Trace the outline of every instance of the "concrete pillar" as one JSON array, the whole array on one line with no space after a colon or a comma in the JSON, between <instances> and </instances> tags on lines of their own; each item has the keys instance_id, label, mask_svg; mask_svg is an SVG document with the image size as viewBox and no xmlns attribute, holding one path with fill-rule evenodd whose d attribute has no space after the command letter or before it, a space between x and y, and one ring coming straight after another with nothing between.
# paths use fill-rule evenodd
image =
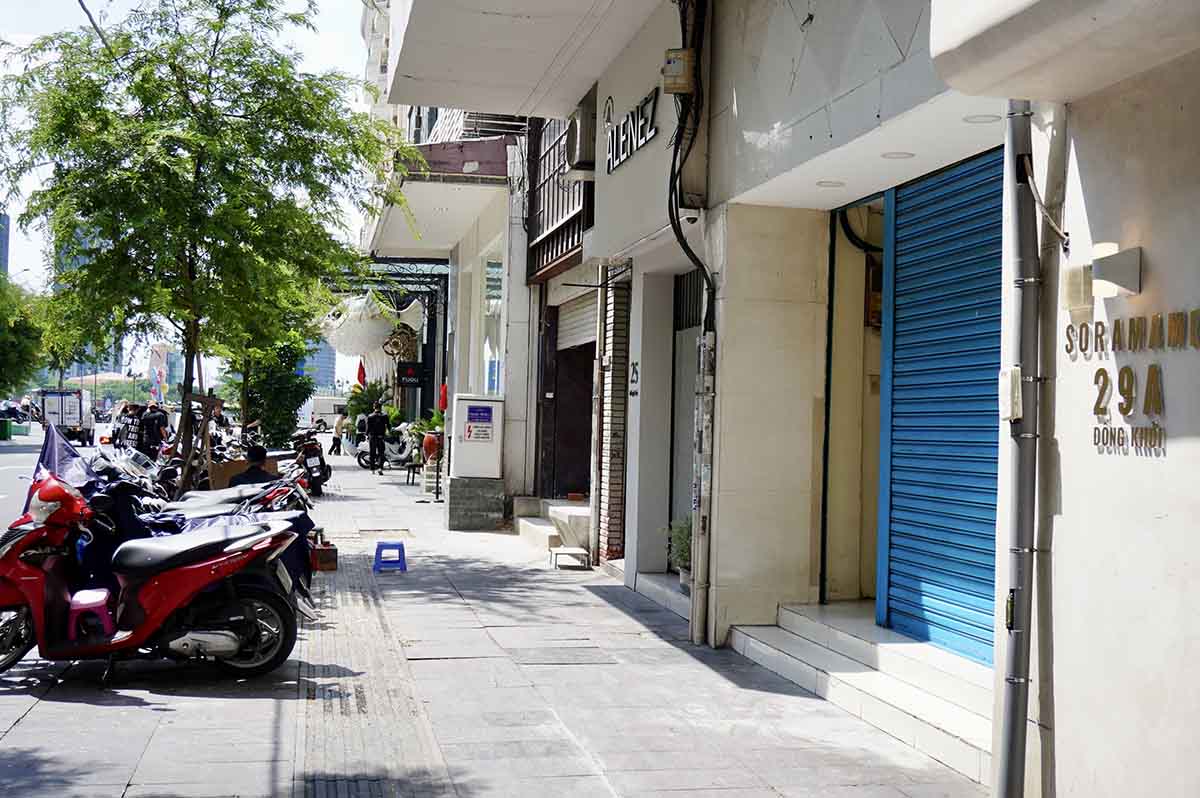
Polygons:
<instances>
[{"instance_id":1,"label":"concrete pillar","mask_svg":"<svg viewBox=\"0 0 1200 798\"><path fill-rule=\"evenodd\" d=\"M508 218L504 260L506 273L504 286L502 390L505 398L503 469L506 493L510 495L528 495L534 493L536 432L537 350L537 288L526 285L528 252L527 235L524 228L524 194L510 193L508 199ZM508 148L509 174L521 174L525 166L516 145Z\"/></svg>"},{"instance_id":2,"label":"concrete pillar","mask_svg":"<svg viewBox=\"0 0 1200 798\"><path fill-rule=\"evenodd\" d=\"M824 399L825 328L828 256L828 213L817 211L726 204L709 214L710 263L718 274L717 321L717 383L709 621L712 644L724 645L731 624L772 624L780 602L817 600Z\"/></svg>"},{"instance_id":3,"label":"concrete pillar","mask_svg":"<svg viewBox=\"0 0 1200 798\"><path fill-rule=\"evenodd\" d=\"M630 362L627 421L626 536L625 579L632 588L637 573L666 571L667 537L665 528L669 521L670 484L673 309L673 274L634 272L630 314Z\"/></svg>"}]
</instances>

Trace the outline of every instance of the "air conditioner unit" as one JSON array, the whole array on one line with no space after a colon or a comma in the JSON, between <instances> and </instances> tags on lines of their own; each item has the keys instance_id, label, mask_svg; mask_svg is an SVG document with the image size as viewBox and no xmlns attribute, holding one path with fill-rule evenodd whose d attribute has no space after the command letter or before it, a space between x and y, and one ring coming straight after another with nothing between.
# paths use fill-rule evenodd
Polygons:
<instances>
[{"instance_id":1,"label":"air conditioner unit","mask_svg":"<svg viewBox=\"0 0 1200 798\"><path fill-rule=\"evenodd\" d=\"M580 105L569 120L565 139L566 153L565 157L566 179L575 181L594 180L595 156L596 116L594 108L587 105Z\"/></svg>"}]
</instances>

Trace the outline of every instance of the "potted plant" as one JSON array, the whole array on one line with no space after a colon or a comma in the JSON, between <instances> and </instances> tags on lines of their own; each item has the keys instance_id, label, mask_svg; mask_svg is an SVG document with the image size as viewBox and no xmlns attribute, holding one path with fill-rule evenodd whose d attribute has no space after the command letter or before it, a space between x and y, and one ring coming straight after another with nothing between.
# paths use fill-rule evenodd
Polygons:
<instances>
[{"instance_id":1,"label":"potted plant","mask_svg":"<svg viewBox=\"0 0 1200 798\"><path fill-rule=\"evenodd\" d=\"M678 569L680 578L680 590L686 595L690 595L690 587L691 581L690 564L692 537L692 518L688 516L683 519L672 522L669 528L670 548L670 561Z\"/></svg>"},{"instance_id":2,"label":"potted plant","mask_svg":"<svg viewBox=\"0 0 1200 798\"><path fill-rule=\"evenodd\" d=\"M427 420L422 419L413 425L414 433L423 435L422 448L425 462L435 462L439 460L441 455L441 438L444 426L444 413L439 409L434 411L431 418Z\"/></svg>"}]
</instances>

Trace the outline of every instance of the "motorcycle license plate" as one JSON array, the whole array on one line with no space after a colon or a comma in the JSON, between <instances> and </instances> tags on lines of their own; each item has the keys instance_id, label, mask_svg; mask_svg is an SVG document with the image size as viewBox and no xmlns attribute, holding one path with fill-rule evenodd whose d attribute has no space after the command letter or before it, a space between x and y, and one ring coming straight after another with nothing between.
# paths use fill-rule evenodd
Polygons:
<instances>
[{"instance_id":1,"label":"motorcycle license plate","mask_svg":"<svg viewBox=\"0 0 1200 798\"><path fill-rule=\"evenodd\" d=\"M320 467L321 462L319 457L309 457L306 461L307 465L311 467Z\"/></svg>"},{"instance_id":2,"label":"motorcycle license plate","mask_svg":"<svg viewBox=\"0 0 1200 798\"><path fill-rule=\"evenodd\" d=\"M290 594L292 590L293 584L292 579L286 568L282 562L276 561L276 574L281 583L284 588L285 594Z\"/></svg>"}]
</instances>

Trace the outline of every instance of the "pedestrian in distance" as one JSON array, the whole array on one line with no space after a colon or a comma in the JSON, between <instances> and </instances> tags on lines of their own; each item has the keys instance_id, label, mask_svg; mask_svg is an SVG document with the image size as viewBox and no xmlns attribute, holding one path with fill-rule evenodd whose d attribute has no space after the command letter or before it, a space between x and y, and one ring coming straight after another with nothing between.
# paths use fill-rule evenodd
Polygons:
<instances>
[{"instance_id":1,"label":"pedestrian in distance","mask_svg":"<svg viewBox=\"0 0 1200 798\"><path fill-rule=\"evenodd\" d=\"M128 425L128 418L130 410L130 404L126 401L122 401L118 412L114 417L112 424L111 436L111 442L114 447L118 449L125 448L126 444L126 429Z\"/></svg>"},{"instance_id":2,"label":"pedestrian in distance","mask_svg":"<svg viewBox=\"0 0 1200 798\"><path fill-rule=\"evenodd\" d=\"M346 414L343 412L339 414L334 426L334 434L329 453L332 455L342 455L342 440L345 430L345 426L347 418Z\"/></svg>"},{"instance_id":3,"label":"pedestrian in distance","mask_svg":"<svg viewBox=\"0 0 1200 798\"><path fill-rule=\"evenodd\" d=\"M161 409L156 401L151 400L140 420L141 440L140 451L152 460L157 460L163 443L166 438L169 424L166 414Z\"/></svg>"},{"instance_id":4,"label":"pedestrian in distance","mask_svg":"<svg viewBox=\"0 0 1200 798\"><path fill-rule=\"evenodd\" d=\"M373 412L366 418L366 431L369 441L369 457L371 469L382 476L385 453L385 437L388 431L389 418L383 411L382 402L376 402Z\"/></svg>"}]
</instances>

